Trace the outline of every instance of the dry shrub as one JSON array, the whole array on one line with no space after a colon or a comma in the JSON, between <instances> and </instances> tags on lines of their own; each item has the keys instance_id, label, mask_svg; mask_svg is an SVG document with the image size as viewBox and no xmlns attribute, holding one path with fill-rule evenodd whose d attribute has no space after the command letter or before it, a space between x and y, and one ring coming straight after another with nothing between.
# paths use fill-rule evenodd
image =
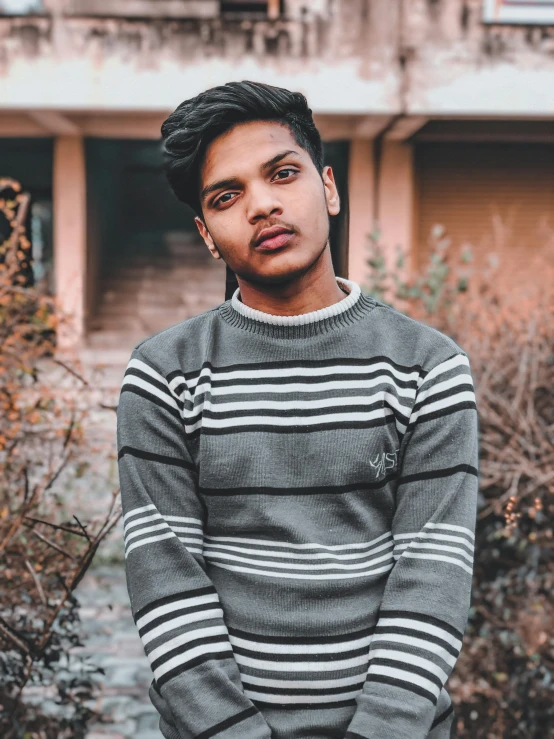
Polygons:
<instances>
[{"instance_id":1,"label":"dry shrub","mask_svg":"<svg viewBox=\"0 0 554 739\"><path fill-rule=\"evenodd\" d=\"M70 654L73 646L82 646L77 601L73 592L87 570L100 544L120 517L115 490L107 509L98 511L98 519L87 523L68 510L68 494L87 470L94 452L84 434L84 425L91 410L81 389L88 384L75 360L57 357L55 339L61 319L53 300L28 284L29 247L21 211L27 201L14 181L0 181L6 195L0 206L12 228L11 236L0 246L0 736L10 739L57 739L85 737L87 723L94 713L87 705L96 690L91 676L99 670ZM60 709L54 714L44 712L44 695L54 698Z\"/></svg>"},{"instance_id":2,"label":"dry shrub","mask_svg":"<svg viewBox=\"0 0 554 739\"><path fill-rule=\"evenodd\" d=\"M383 268L382 250L376 242L370 264L373 270L368 292L376 293L407 314L433 326L452 337L468 353L475 382L480 431L480 488L472 598L463 649L447 685L455 704L460 739L545 738L554 736L554 541L552 527L554 508L554 248L552 239L525 260L506 247L477 260L467 250L454 252L442 229L437 229L429 262L421 273L403 281ZM403 267L404 259L401 254L396 266Z\"/></svg>"}]
</instances>

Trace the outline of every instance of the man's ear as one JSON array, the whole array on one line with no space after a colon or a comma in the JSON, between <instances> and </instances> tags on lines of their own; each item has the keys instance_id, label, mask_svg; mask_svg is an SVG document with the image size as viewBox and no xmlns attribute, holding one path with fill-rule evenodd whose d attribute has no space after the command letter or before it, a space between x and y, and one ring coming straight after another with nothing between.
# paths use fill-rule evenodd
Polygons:
<instances>
[{"instance_id":1,"label":"man's ear","mask_svg":"<svg viewBox=\"0 0 554 739\"><path fill-rule=\"evenodd\" d=\"M325 166L323 170L322 177L323 181L328 213L332 216L337 215L340 211L340 200L332 169L330 166Z\"/></svg>"},{"instance_id":2,"label":"man's ear","mask_svg":"<svg viewBox=\"0 0 554 739\"><path fill-rule=\"evenodd\" d=\"M198 230L208 249L214 258L221 259L221 255L217 249L207 227L204 222L200 217L196 216L194 220L197 226Z\"/></svg>"}]
</instances>

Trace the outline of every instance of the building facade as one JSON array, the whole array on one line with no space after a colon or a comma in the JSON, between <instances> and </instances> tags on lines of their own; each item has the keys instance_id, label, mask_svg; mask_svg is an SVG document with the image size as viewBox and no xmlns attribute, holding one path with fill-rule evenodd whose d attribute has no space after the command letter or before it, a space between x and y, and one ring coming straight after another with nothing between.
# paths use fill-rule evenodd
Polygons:
<instances>
[{"instance_id":1,"label":"building facade","mask_svg":"<svg viewBox=\"0 0 554 739\"><path fill-rule=\"evenodd\" d=\"M225 270L198 239L191 213L169 193L161 168L160 124L182 100L230 79L252 79L298 90L307 96L325 143L326 162L335 170L344 207L331 241L336 273L366 284L369 237L377 233L391 263L399 246L408 256L407 271L417 266L430 248L433 227L441 223L454 244L471 244L477 254L486 256L502 245L522 259L554 237L554 0L268 0L0 0L0 176L16 177L32 195L30 226L37 278L46 280L73 321L60 340L61 345L127 350L142 337L216 305L224 299Z\"/></svg>"}]
</instances>

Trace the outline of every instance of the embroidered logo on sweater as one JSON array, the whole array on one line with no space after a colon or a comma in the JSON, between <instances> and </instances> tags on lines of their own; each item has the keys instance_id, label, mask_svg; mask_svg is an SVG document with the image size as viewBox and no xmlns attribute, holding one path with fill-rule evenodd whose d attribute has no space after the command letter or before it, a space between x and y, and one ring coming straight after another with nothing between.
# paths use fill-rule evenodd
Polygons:
<instances>
[{"instance_id":1,"label":"embroidered logo on sweater","mask_svg":"<svg viewBox=\"0 0 554 739\"><path fill-rule=\"evenodd\" d=\"M378 479L387 475L392 470L396 469L398 457L399 448L391 452L383 452L377 455L374 459L370 459L369 462L375 473L375 477Z\"/></svg>"}]
</instances>

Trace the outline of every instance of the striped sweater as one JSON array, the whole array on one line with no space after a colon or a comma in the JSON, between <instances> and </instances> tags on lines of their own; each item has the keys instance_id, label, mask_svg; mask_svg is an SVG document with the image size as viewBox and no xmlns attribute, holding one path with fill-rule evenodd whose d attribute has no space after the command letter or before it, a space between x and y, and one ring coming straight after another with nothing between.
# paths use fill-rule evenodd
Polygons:
<instances>
[{"instance_id":1,"label":"striped sweater","mask_svg":"<svg viewBox=\"0 0 554 739\"><path fill-rule=\"evenodd\" d=\"M468 355L450 337L363 293L356 282L336 277L346 297L329 307L296 316L274 316L243 305L238 288L231 300L146 339L134 348L121 386L117 430L119 469L124 520L125 565L131 608L153 675L149 696L160 715L160 730L166 739L444 739L455 736L455 712L445 684L459 656L470 607L478 483L478 419Z\"/></svg>"}]
</instances>

